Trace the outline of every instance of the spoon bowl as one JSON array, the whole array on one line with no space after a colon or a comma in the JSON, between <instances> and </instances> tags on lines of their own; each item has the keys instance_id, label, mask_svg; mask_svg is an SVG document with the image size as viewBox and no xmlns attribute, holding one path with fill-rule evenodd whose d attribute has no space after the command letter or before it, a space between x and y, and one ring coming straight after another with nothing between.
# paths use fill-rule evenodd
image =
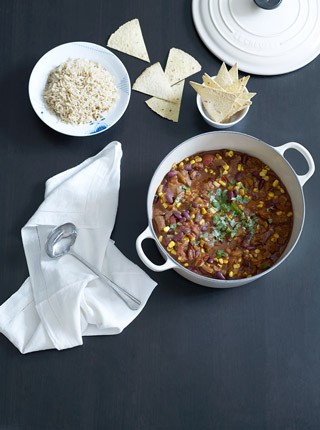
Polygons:
<instances>
[{"instance_id":1,"label":"spoon bowl","mask_svg":"<svg viewBox=\"0 0 320 430\"><path fill-rule=\"evenodd\" d=\"M76 241L78 233L75 225L71 223L66 223L54 228L49 234L45 245L45 249L48 256L53 259L59 258L67 254L71 255L78 260L92 271L122 299L131 310L135 310L139 309L141 302L127 291L116 284L104 274L84 259L72 249L72 247Z\"/></svg>"}]
</instances>

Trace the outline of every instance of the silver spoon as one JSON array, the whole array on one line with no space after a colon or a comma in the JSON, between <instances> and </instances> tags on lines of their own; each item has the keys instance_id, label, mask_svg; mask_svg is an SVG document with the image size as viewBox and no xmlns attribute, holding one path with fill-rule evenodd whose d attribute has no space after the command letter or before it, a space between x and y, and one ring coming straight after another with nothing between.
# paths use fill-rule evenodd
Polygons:
<instances>
[{"instance_id":1,"label":"silver spoon","mask_svg":"<svg viewBox=\"0 0 320 430\"><path fill-rule=\"evenodd\" d=\"M131 310L136 310L141 306L141 302L124 289L117 285L97 269L85 260L72 249L77 237L77 229L75 225L71 223L67 223L56 227L49 233L45 246L46 252L49 257L55 259L63 256L67 254L71 255L82 263L87 267L109 286L127 305Z\"/></svg>"}]
</instances>

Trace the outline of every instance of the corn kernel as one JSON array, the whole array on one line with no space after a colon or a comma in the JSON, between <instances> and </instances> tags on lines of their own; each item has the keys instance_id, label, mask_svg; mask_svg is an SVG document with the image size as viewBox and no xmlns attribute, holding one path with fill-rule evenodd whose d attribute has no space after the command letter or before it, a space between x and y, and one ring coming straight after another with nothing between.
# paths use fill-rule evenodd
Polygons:
<instances>
[{"instance_id":1,"label":"corn kernel","mask_svg":"<svg viewBox=\"0 0 320 430\"><path fill-rule=\"evenodd\" d=\"M195 164L195 160L194 159L190 161L191 166L192 165Z\"/></svg>"},{"instance_id":2,"label":"corn kernel","mask_svg":"<svg viewBox=\"0 0 320 430\"><path fill-rule=\"evenodd\" d=\"M175 170L177 167L176 163L175 165L174 163L171 168L171 170Z\"/></svg>"},{"instance_id":3,"label":"corn kernel","mask_svg":"<svg viewBox=\"0 0 320 430\"><path fill-rule=\"evenodd\" d=\"M205 252L204 248L201 248L201 253L205 253Z\"/></svg>"},{"instance_id":4,"label":"corn kernel","mask_svg":"<svg viewBox=\"0 0 320 430\"><path fill-rule=\"evenodd\" d=\"M178 208L181 206L181 202L178 202L176 205L177 209Z\"/></svg>"},{"instance_id":5,"label":"corn kernel","mask_svg":"<svg viewBox=\"0 0 320 430\"><path fill-rule=\"evenodd\" d=\"M254 193L255 192L258 192L259 191L258 188L253 188Z\"/></svg>"},{"instance_id":6,"label":"corn kernel","mask_svg":"<svg viewBox=\"0 0 320 430\"><path fill-rule=\"evenodd\" d=\"M228 263L228 259L223 259L224 264L227 264Z\"/></svg>"},{"instance_id":7,"label":"corn kernel","mask_svg":"<svg viewBox=\"0 0 320 430\"><path fill-rule=\"evenodd\" d=\"M242 258L240 258L242 257L238 258L238 262L241 263L242 262Z\"/></svg>"},{"instance_id":8,"label":"corn kernel","mask_svg":"<svg viewBox=\"0 0 320 430\"><path fill-rule=\"evenodd\" d=\"M264 206L264 202L262 201L260 201L257 206L258 208L262 208Z\"/></svg>"},{"instance_id":9,"label":"corn kernel","mask_svg":"<svg viewBox=\"0 0 320 430\"><path fill-rule=\"evenodd\" d=\"M181 262L182 258L180 255L177 259L178 259L179 262L180 260Z\"/></svg>"},{"instance_id":10,"label":"corn kernel","mask_svg":"<svg viewBox=\"0 0 320 430\"><path fill-rule=\"evenodd\" d=\"M238 207L240 210L243 210L243 205L241 204L239 204Z\"/></svg>"},{"instance_id":11,"label":"corn kernel","mask_svg":"<svg viewBox=\"0 0 320 430\"><path fill-rule=\"evenodd\" d=\"M205 173L208 173L208 169L206 167L204 170Z\"/></svg>"},{"instance_id":12,"label":"corn kernel","mask_svg":"<svg viewBox=\"0 0 320 430\"><path fill-rule=\"evenodd\" d=\"M276 181L275 179L272 185L274 185L272 186L276 188L279 184L279 182L276 178Z\"/></svg>"},{"instance_id":13,"label":"corn kernel","mask_svg":"<svg viewBox=\"0 0 320 430\"><path fill-rule=\"evenodd\" d=\"M204 214L208 213L207 212L207 211L203 206L201 209L201 213Z\"/></svg>"},{"instance_id":14,"label":"corn kernel","mask_svg":"<svg viewBox=\"0 0 320 430\"><path fill-rule=\"evenodd\" d=\"M274 193L272 192L268 192L268 196L271 198L275 197L274 196Z\"/></svg>"},{"instance_id":15,"label":"corn kernel","mask_svg":"<svg viewBox=\"0 0 320 430\"><path fill-rule=\"evenodd\" d=\"M284 189L281 187L280 186L280 191L282 194L285 193Z\"/></svg>"},{"instance_id":16,"label":"corn kernel","mask_svg":"<svg viewBox=\"0 0 320 430\"><path fill-rule=\"evenodd\" d=\"M189 161L189 157L187 157L183 160L187 162Z\"/></svg>"},{"instance_id":17,"label":"corn kernel","mask_svg":"<svg viewBox=\"0 0 320 430\"><path fill-rule=\"evenodd\" d=\"M266 176L267 172L267 170L266 169L262 169L259 174L262 178L263 177Z\"/></svg>"},{"instance_id":18,"label":"corn kernel","mask_svg":"<svg viewBox=\"0 0 320 430\"><path fill-rule=\"evenodd\" d=\"M185 236L184 239L183 237L184 242L189 243L189 238Z\"/></svg>"},{"instance_id":19,"label":"corn kernel","mask_svg":"<svg viewBox=\"0 0 320 430\"><path fill-rule=\"evenodd\" d=\"M168 204L166 203L162 203L162 206L165 208L169 207L168 206Z\"/></svg>"},{"instance_id":20,"label":"corn kernel","mask_svg":"<svg viewBox=\"0 0 320 430\"><path fill-rule=\"evenodd\" d=\"M203 219L201 219L199 223L199 224L201 227L204 223L205 225L205 220Z\"/></svg>"},{"instance_id":21,"label":"corn kernel","mask_svg":"<svg viewBox=\"0 0 320 430\"><path fill-rule=\"evenodd\" d=\"M226 182L222 181L224 180L220 180L218 181L220 185L225 187L226 186Z\"/></svg>"},{"instance_id":22,"label":"corn kernel","mask_svg":"<svg viewBox=\"0 0 320 430\"><path fill-rule=\"evenodd\" d=\"M209 211L213 214L214 214L218 211L212 207L208 209L210 210Z\"/></svg>"},{"instance_id":23,"label":"corn kernel","mask_svg":"<svg viewBox=\"0 0 320 430\"><path fill-rule=\"evenodd\" d=\"M195 218L195 214L191 214L190 218L193 219Z\"/></svg>"},{"instance_id":24,"label":"corn kernel","mask_svg":"<svg viewBox=\"0 0 320 430\"><path fill-rule=\"evenodd\" d=\"M212 183L216 186L215 187L219 188L220 186L220 184L216 181L215 181Z\"/></svg>"},{"instance_id":25,"label":"corn kernel","mask_svg":"<svg viewBox=\"0 0 320 430\"><path fill-rule=\"evenodd\" d=\"M227 169L226 171L225 169L222 173L223 176L226 176L228 173Z\"/></svg>"},{"instance_id":26,"label":"corn kernel","mask_svg":"<svg viewBox=\"0 0 320 430\"><path fill-rule=\"evenodd\" d=\"M173 249L171 249L170 252L171 254L176 255L176 251Z\"/></svg>"},{"instance_id":27,"label":"corn kernel","mask_svg":"<svg viewBox=\"0 0 320 430\"><path fill-rule=\"evenodd\" d=\"M259 255L260 251L259 249L255 249L254 251L257 255L258 253Z\"/></svg>"},{"instance_id":28,"label":"corn kernel","mask_svg":"<svg viewBox=\"0 0 320 430\"><path fill-rule=\"evenodd\" d=\"M179 168L182 169L184 165L184 163L182 162L179 163Z\"/></svg>"},{"instance_id":29,"label":"corn kernel","mask_svg":"<svg viewBox=\"0 0 320 430\"><path fill-rule=\"evenodd\" d=\"M284 213L281 211L277 211L276 214L278 216L280 216Z\"/></svg>"},{"instance_id":30,"label":"corn kernel","mask_svg":"<svg viewBox=\"0 0 320 430\"><path fill-rule=\"evenodd\" d=\"M202 158L198 156L196 158L195 156L195 161L198 163L202 162Z\"/></svg>"},{"instance_id":31,"label":"corn kernel","mask_svg":"<svg viewBox=\"0 0 320 430\"><path fill-rule=\"evenodd\" d=\"M170 249L174 247L175 246L175 242L173 241L172 241L168 244L168 248L170 248Z\"/></svg>"},{"instance_id":32,"label":"corn kernel","mask_svg":"<svg viewBox=\"0 0 320 430\"><path fill-rule=\"evenodd\" d=\"M266 175L262 178L266 181L270 180L269 179L269 176Z\"/></svg>"},{"instance_id":33,"label":"corn kernel","mask_svg":"<svg viewBox=\"0 0 320 430\"><path fill-rule=\"evenodd\" d=\"M220 264L224 264L223 258L219 258L218 261Z\"/></svg>"},{"instance_id":34,"label":"corn kernel","mask_svg":"<svg viewBox=\"0 0 320 430\"><path fill-rule=\"evenodd\" d=\"M292 217L293 215L293 211L292 213L291 211L287 213L287 217Z\"/></svg>"},{"instance_id":35,"label":"corn kernel","mask_svg":"<svg viewBox=\"0 0 320 430\"><path fill-rule=\"evenodd\" d=\"M216 158L218 159L222 159L222 156L220 154L216 154Z\"/></svg>"},{"instance_id":36,"label":"corn kernel","mask_svg":"<svg viewBox=\"0 0 320 430\"><path fill-rule=\"evenodd\" d=\"M274 235L274 238L278 239L276 238L279 238L279 234L278 233L274 233L273 237Z\"/></svg>"},{"instance_id":37,"label":"corn kernel","mask_svg":"<svg viewBox=\"0 0 320 430\"><path fill-rule=\"evenodd\" d=\"M237 169L240 173L240 171L243 171L243 166L240 164L237 165Z\"/></svg>"},{"instance_id":38,"label":"corn kernel","mask_svg":"<svg viewBox=\"0 0 320 430\"><path fill-rule=\"evenodd\" d=\"M217 264L217 265L220 269L224 266L222 264Z\"/></svg>"},{"instance_id":39,"label":"corn kernel","mask_svg":"<svg viewBox=\"0 0 320 430\"><path fill-rule=\"evenodd\" d=\"M170 227L169 226L165 226L163 229L164 232L168 232L170 229Z\"/></svg>"},{"instance_id":40,"label":"corn kernel","mask_svg":"<svg viewBox=\"0 0 320 430\"><path fill-rule=\"evenodd\" d=\"M214 170L210 169L209 172L210 174L214 174Z\"/></svg>"},{"instance_id":41,"label":"corn kernel","mask_svg":"<svg viewBox=\"0 0 320 430\"><path fill-rule=\"evenodd\" d=\"M189 266L189 263L184 263L184 266L187 267Z\"/></svg>"},{"instance_id":42,"label":"corn kernel","mask_svg":"<svg viewBox=\"0 0 320 430\"><path fill-rule=\"evenodd\" d=\"M244 196L245 192L244 189L241 188L239 191L239 194L242 196Z\"/></svg>"},{"instance_id":43,"label":"corn kernel","mask_svg":"<svg viewBox=\"0 0 320 430\"><path fill-rule=\"evenodd\" d=\"M229 271L229 276L231 279L234 275L233 271Z\"/></svg>"},{"instance_id":44,"label":"corn kernel","mask_svg":"<svg viewBox=\"0 0 320 430\"><path fill-rule=\"evenodd\" d=\"M226 152L226 156L231 157L233 156L234 152L231 150Z\"/></svg>"},{"instance_id":45,"label":"corn kernel","mask_svg":"<svg viewBox=\"0 0 320 430\"><path fill-rule=\"evenodd\" d=\"M158 195L160 197L161 197L165 194L163 192L159 192Z\"/></svg>"},{"instance_id":46,"label":"corn kernel","mask_svg":"<svg viewBox=\"0 0 320 430\"><path fill-rule=\"evenodd\" d=\"M231 167L227 164L224 164L222 167L224 168L222 169L229 170L230 168Z\"/></svg>"},{"instance_id":47,"label":"corn kernel","mask_svg":"<svg viewBox=\"0 0 320 430\"><path fill-rule=\"evenodd\" d=\"M240 268L240 264L233 264L233 268L235 269L239 269Z\"/></svg>"}]
</instances>

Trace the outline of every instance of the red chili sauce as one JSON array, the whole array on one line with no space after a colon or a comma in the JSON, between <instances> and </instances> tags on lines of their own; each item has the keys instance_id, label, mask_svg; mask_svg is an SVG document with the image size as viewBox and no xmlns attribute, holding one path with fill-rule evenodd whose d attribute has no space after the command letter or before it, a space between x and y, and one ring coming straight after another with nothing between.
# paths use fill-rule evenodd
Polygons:
<instances>
[{"instance_id":1,"label":"red chili sauce","mask_svg":"<svg viewBox=\"0 0 320 430\"><path fill-rule=\"evenodd\" d=\"M182 266L198 274L208 277L220 279L232 279L247 278L258 274L270 268L281 256L291 235L293 223L293 211L290 197L284 185L275 173L259 159L237 151L222 149L193 155L172 166L171 170L166 174L155 195L153 207L153 225L158 238L165 250Z\"/></svg>"}]
</instances>

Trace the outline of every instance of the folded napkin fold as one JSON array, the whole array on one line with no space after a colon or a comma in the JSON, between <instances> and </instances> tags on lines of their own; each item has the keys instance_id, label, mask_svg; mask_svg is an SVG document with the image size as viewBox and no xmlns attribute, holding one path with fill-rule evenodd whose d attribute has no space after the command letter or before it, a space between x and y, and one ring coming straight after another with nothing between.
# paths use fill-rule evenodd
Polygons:
<instances>
[{"instance_id":1,"label":"folded napkin fold","mask_svg":"<svg viewBox=\"0 0 320 430\"><path fill-rule=\"evenodd\" d=\"M23 284L0 308L0 331L23 353L53 348L61 350L83 344L83 335L107 335L119 333L140 313L156 285L141 269L126 258L116 247L110 237L114 224L117 210L120 181L120 165L122 151L120 142L112 142L94 157L88 159L78 166L54 176L46 182L45 199L37 211L22 230L22 238L30 276ZM73 247L75 251L104 273L115 283L126 290L141 301L141 307L136 311L131 310L118 296L84 265L69 254L57 259L51 259L46 255L45 246L47 236L54 227L67 222L73 222L78 230L78 237Z\"/></svg>"}]
</instances>

